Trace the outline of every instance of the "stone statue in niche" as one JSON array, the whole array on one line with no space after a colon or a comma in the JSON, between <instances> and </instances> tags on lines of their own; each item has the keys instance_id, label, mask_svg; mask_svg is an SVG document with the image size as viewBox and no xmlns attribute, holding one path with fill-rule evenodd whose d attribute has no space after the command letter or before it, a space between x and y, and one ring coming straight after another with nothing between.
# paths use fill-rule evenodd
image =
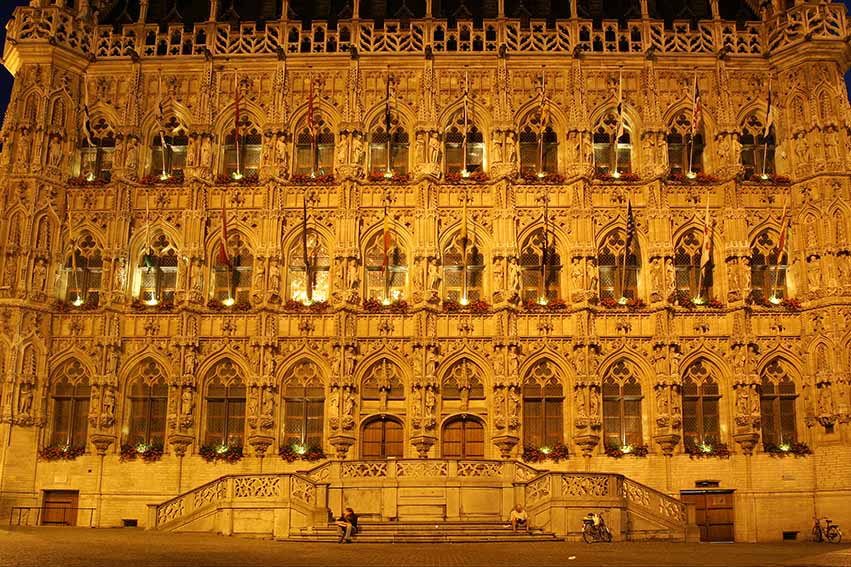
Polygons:
<instances>
[{"instance_id":1,"label":"stone statue in niche","mask_svg":"<svg viewBox=\"0 0 851 567\"><path fill-rule=\"evenodd\" d=\"M499 429L504 429L506 425L505 409L506 397L505 387L499 387L495 389L494 398L494 424Z\"/></svg>"},{"instance_id":2,"label":"stone statue in niche","mask_svg":"<svg viewBox=\"0 0 851 567\"><path fill-rule=\"evenodd\" d=\"M354 417L355 403L354 395L350 387L343 388L342 428L347 429L351 429L354 425Z\"/></svg>"},{"instance_id":3,"label":"stone statue in niche","mask_svg":"<svg viewBox=\"0 0 851 567\"><path fill-rule=\"evenodd\" d=\"M31 291L35 293L43 293L46 281L46 265L44 259L38 259L33 266L33 272L31 286Z\"/></svg>"},{"instance_id":4,"label":"stone statue in niche","mask_svg":"<svg viewBox=\"0 0 851 567\"><path fill-rule=\"evenodd\" d=\"M588 416L588 392L586 387L578 387L575 391L575 409L577 418L584 421Z\"/></svg>"},{"instance_id":5,"label":"stone statue in niche","mask_svg":"<svg viewBox=\"0 0 851 567\"><path fill-rule=\"evenodd\" d=\"M440 142L436 134L433 133L429 135L429 161L431 164L438 165L440 161L441 150L440 146Z\"/></svg>"},{"instance_id":6,"label":"stone statue in niche","mask_svg":"<svg viewBox=\"0 0 851 567\"><path fill-rule=\"evenodd\" d=\"M433 293L438 294L442 280L442 274L436 258L430 258L428 265L428 284Z\"/></svg>"},{"instance_id":7,"label":"stone statue in niche","mask_svg":"<svg viewBox=\"0 0 851 567\"><path fill-rule=\"evenodd\" d=\"M60 136L54 136L50 138L49 149L49 162L50 166L57 168L61 167L63 155L62 148L62 142Z\"/></svg>"},{"instance_id":8,"label":"stone statue in niche","mask_svg":"<svg viewBox=\"0 0 851 567\"><path fill-rule=\"evenodd\" d=\"M210 136L204 136L201 143L200 158L200 167L211 167L212 149L212 144Z\"/></svg>"},{"instance_id":9,"label":"stone statue in niche","mask_svg":"<svg viewBox=\"0 0 851 567\"><path fill-rule=\"evenodd\" d=\"M184 388L181 395L181 411L182 415L187 416L191 416L193 412L193 393L191 388L185 387Z\"/></svg>"},{"instance_id":10,"label":"stone statue in niche","mask_svg":"<svg viewBox=\"0 0 851 567\"><path fill-rule=\"evenodd\" d=\"M589 388L588 399L588 416L592 423L593 424L599 424L600 402L599 392L594 388Z\"/></svg>"},{"instance_id":11,"label":"stone statue in niche","mask_svg":"<svg viewBox=\"0 0 851 567\"><path fill-rule=\"evenodd\" d=\"M425 163L425 145L424 134L420 132L416 134L415 141L415 153L414 151L415 163L416 165L420 165Z\"/></svg>"},{"instance_id":12,"label":"stone statue in niche","mask_svg":"<svg viewBox=\"0 0 851 567\"><path fill-rule=\"evenodd\" d=\"M17 413L22 416L29 416L32 410L32 406L34 394L32 385L28 383L24 383L20 385L18 401Z\"/></svg>"}]
</instances>

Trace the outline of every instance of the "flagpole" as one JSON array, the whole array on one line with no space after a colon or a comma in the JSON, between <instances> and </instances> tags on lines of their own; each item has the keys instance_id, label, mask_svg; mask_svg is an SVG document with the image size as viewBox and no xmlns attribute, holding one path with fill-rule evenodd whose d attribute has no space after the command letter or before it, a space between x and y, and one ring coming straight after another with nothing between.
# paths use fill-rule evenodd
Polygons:
<instances>
[{"instance_id":1,"label":"flagpole","mask_svg":"<svg viewBox=\"0 0 851 567\"><path fill-rule=\"evenodd\" d=\"M614 146L615 154L613 175L615 178L619 177L618 165L619 161L619 156L618 145L623 127L623 111L622 88L622 67L619 71L618 94L618 99L617 103L618 117L616 130L614 138Z\"/></svg>"},{"instance_id":2,"label":"flagpole","mask_svg":"<svg viewBox=\"0 0 851 567\"><path fill-rule=\"evenodd\" d=\"M234 94L235 100L235 121L234 138L236 154L236 164L237 166L235 179L238 179L242 177L240 157L240 140L239 123L240 119L239 98L239 94L238 71L235 70L234 81L235 90Z\"/></svg>"},{"instance_id":3,"label":"flagpole","mask_svg":"<svg viewBox=\"0 0 851 567\"><path fill-rule=\"evenodd\" d=\"M543 196L544 206L543 233L541 264L541 275L542 283L539 287L540 299L539 303L545 305L548 301L548 296L547 271L549 259L548 224L548 204L549 198L546 188Z\"/></svg>"},{"instance_id":4,"label":"flagpole","mask_svg":"<svg viewBox=\"0 0 851 567\"><path fill-rule=\"evenodd\" d=\"M157 123L161 144L162 170L161 179L165 180L169 177L166 168L166 145L163 126L162 122L163 118L162 93L162 78L161 71L158 75L158 110Z\"/></svg>"},{"instance_id":5,"label":"flagpole","mask_svg":"<svg viewBox=\"0 0 851 567\"><path fill-rule=\"evenodd\" d=\"M784 204L784 208L781 217L781 224L779 237L777 258L775 264L775 268L774 279L769 300L776 297L776 291L779 281L779 268L780 262L784 253L787 229L787 224L786 215L789 198L787 194Z\"/></svg>"},{"instance_id":6,"label":"flagpole","mask_svg":"<svg viewBox=\"0 0 851 567\"><path fill-rule=\"evenodd\" d=\"M543 177L543 138L546 124L545 123L546 85L545 86L546 74L545 76L545 69L542 73L541 86L540 117L538 147L538 170L537 172L540 177Z\"/></svg>"},{"instance_id":7,"label":"flagpole","mask_svg":"<svg viewBox=\"0 0 851 567\"><path fill-rule=\"evenodd\" d=\"M467 210L468 191L465 186L463 199L462 226L462 245L463 249L462 260L463 264L462 277L462 304L466 304L467 300L467 288L468 284L467 280L468 262L467 252L468 246Z\"/></svg>"},{"instance_id":8,"label":"flagpole","mask_svg":"<svg viewBox=\"0 0 851 567\"><path fill-rule=\"evenodd\" d=\"M688 168L687 175L689 176L693 175L692 167L693 163L694 141L697 125L695 122L696 118L695 113L697 86L697 73L695 70L692 98L692 121L690 135L690 144Z\"/></svg>"},{"instance_id":9,"label":"flagpole","mask_svg":"<svg viewBox=\"0 0 851 567\"><path fill-rule=\"evenodd\" d=\"M764 148L761 177L764 179L766 178L766 166L768 142L768 137L770 133L770 128L773 121L772 119L773 110L771 107L772 102L771 91L771 76L769 73L768 88L768 103L766 119L766 126L763 134Z\"/></svg>"},{"instance_id":10,"label":"flagpole","mask_svg":"<svg viewBox=\"0 0 851 567\"><path fill-rule=\"evenodd\" d=\"M71 246L71 268L74 280L74 287L76 290L76 297L72 303L76 306L82 305L85 302L81 296L81 291L79 284L77 272L76 253L76 248L73 236L72 227L72 223L70 207L69 207L67 212L68 226L69 242Z\"/></svg>"},{"instance_id":11,"label":"flagpole","mask_svg":"<svg viewBox=\"0 0 851 567\"><path fill-rule=\"evenodd\" d=\"M309 88L309 93L308 126L311 138L311 152L312 156L311 169L311 178L315 178L317 167L318 169L318 144L314 120L314 80L311 72L309 79L310 83Z\"/></svg>"},{"instance_id":12,"label":"flagpole","mask_svg":"<svg viewBox=\"0 0 851 567\"><path fill-rule=\"evenodd\" d=\"M621 298L625 298L625 285L627 260L631 243L630 232L631 201L631 200L628 201L628 206L626 222L625 244L623 258L623 263L621 275Z\"/></svg>"},{"instance_id":13,"label":"flagpole","mask_svg":"<svg viewBox=\"0 0 851 567\"><path fill-rule=\"evenodd\" d=\"M383 241L383 253L384 251L383 261L384 298L384 302L389 304L390 299L389 296L389 271L388 242L389 238L388 215L388 210L387 205L385 202L384 212Z\"/></svg>"},{"instance_id":14,"label":"flagpole","mask_svg":"<svg viewBox=\"0 0 851 567\"><path fill-rule=\"evenodd\" d=\"M701 255L699 267L699 275L696 299L699 301L702 296L702 287L704 272L704 251L707 250L709 245L706 241L706 239L710 238L709 227L709 200L707 196L706 210L704 224L704 233L703 237L704 241L702 242ZM705 263L708 264L708 258Z\"/></svg>"},{"instance_id":15,"label":"flagpole","mask_svg":"<svg viewBox=\"0 0 851 567\"><path fill-rule=\"evenodd\" d=\"M462 151L462 168L461 173L462 177L470 175L467 169L467 151L468 143L467 139L468 133L468 96L469 82L467 69L465 68L463 99L463 128Z\"/></svg>"},{"instance_id":16,"label":"flagpole","mask_svg":"<svg viewBox=\"0 0 851 567\"><path fill-rule=\"evenodd\" d=\"M386 147L386 166L385 177L390 178L392 177L391 146L391 140L392 136L391 131L392 125L392 121L390 105L390 85L391 77L388 70L386 89L385 112L385 124L387 136Z\"/></svg>"},{"instance_id":17,"label":"flagpole","mask_svg":"<svg viewBox=\"0 0 851 567\"><path fill-rule=\"evenodd\" d=\"M303 198L303 226L302 235L303 257L305 265L305 285L308 304L312 303L312 298L313 292L312 287L312 278L310 261L308 256L307 227L308 214L307 209L307 195L305 191Z\"/></svg>"}]
</instances>

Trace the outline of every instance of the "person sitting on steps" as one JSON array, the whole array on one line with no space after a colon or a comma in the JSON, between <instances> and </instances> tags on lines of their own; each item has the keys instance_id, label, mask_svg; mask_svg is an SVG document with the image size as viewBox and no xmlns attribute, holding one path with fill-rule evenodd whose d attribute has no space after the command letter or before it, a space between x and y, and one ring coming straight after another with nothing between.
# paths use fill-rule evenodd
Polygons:
<instances>
[{"instance_id":1,"label":"person sitting on steps","mask_svg":"<svg viewBox=\"0 0 851 567\"><path fill-rule=\"evenodd\" d=\"M524 529L526 533L529 533L528 515L521 504L517 504L511 512L510 520L512 531L516 533L518 526Z\"/></svg>"},{"instance_id":2,"label":"person sitting on steps","mask_svg":"<svg viewBox=\"0 0 851 567\"><path fill-rule=\"evenodd\" d=\"M357 533L358 517L351 507L346 507L344 513L335 523L336 525L340 527L341 533L339 543L352 543L352 536Z\"/></svg>"}]
</instances>

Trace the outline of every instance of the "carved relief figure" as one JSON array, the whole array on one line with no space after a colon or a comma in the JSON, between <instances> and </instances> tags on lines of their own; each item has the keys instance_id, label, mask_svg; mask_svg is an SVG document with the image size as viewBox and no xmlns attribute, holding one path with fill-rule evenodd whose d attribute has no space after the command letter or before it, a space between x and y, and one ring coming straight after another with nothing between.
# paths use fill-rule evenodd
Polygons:
<instances>
[{"instance_id":1,"label":"carved relief figure","mask_svg":"<svg viewBox=\"0 0 851 567\"><path fill-rule=\"evenodd\" d=\"M33 395L33 387L30 383L21 384L19 392L17 413L23 416L29 416L32 409Z\"/></svg>"},{"instance_id":2,"label":"carved relief figure","mask_svg":"<svg viewBox=\"0 0 851 567\"><path fill-rule=\"evenodd\" d=\"M181 411L184 416L188 416L192 415L193 411L193 393L191 389L185 386L181 395Z\"/></svg>"}]
</instances>

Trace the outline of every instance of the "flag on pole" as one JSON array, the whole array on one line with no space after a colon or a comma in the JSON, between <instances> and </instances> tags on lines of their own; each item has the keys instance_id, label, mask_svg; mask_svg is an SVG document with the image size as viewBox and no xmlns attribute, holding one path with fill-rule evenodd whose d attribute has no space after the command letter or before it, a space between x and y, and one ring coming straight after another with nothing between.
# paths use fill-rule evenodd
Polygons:
<instances>
[{"instance_id":1,"label":"flag on pole","mask_svg":"<svg viewBox=\"0 0 851 567\"><path fill-rule=\"evenodd\" d=\"M82 111L83 115L83 134L88 146L93 147L95 145L92 139L93 133L88 104L88 92L87 83L84 77L83 83L84 89L84 102Z\"/></svg>"},{"instance_id":2,"label":"flag on pole","mask_svg":"<svg viewBox=\"0 0 851 567\"><path fill-rule=\"evenodd\" d=\"M703 269L709 264L711 256L711 240L712 232L709 211L709 204L707 199L703 231L703 241L701 251L700 267Z\"/></svg>"},{"instance_id":3,"label":"flag on pole","mask_svg":"<svg viewBox=\"0 0 851 567\"><path fill-rule=\"evenodd\" d=\"M308 301L312 301L312 295L313 289L310 259L308 253L308 222L307 199L305 194L303 201L302 235L302 250L305 269L305 285Z\"/></svg>"},{"instance_id":4,"label":"flag on pole","mask_svg":"<svg viewBox=\"0 0 851 567\"><path fill-rule=\"evenodd\" d=\"M542 131L547 125L550 119L549 114L549 109L548 100L546 94L545 74L542 73L541 84L541 92L539 104L540 106L539 110L540 120L540 127Z\"/></svg>"},{"instance_id":5,"label":"flag on pole","mask_svg":"<svg viewBox=\"0 0 851 567\"><path fill-rule=\"evenodd\" d=\"M622 84L622 71L619 75L617 102L617 120L616 133L614 143L617 144L618 140L624 135L624 106Z\"/></svg>"},{"instance_id":6,"label":"flag on pole","mask_svg":"<svg viewBox=\"0 0 851 567\"><path fill-rule=\"evenodd\" d=\"M765 126L763 134L763 138L767 139L770 133L770 129L774 122L774 115L775 111L772 104L772 99L771 82L769 79L767 107Z\"/></svg>"},{"instance_id":7,"label":"flag on pole","mask_svg":"<svg viewBox=\"0 0 851 567\"><path fill-rule=\"evenodd\" d=\"M779 263L782 257L785 248L788 230L787 211L788 201L784 206L781 216L780 224L781 224L777 248L777 262Z\"/></svg>"},{"instance_id":8,"label":"flag on pole","mask_svg":"<svg viewBox=\"0 0 851 567\"><path fill-rule=\"evenodd\" d=\"M237 168L236 173L241 175L240 156L240 140L241 136L240 131L240 123L241 119L240 112L240 98L238 73L235 72L234 83L235 120L234 131L234 143L236 155L236 164Z\"/></svg>"},{"instance_id":9,"label":"flag on pole","mask_svg":"<svg viewBox=\"0 0 851 567\"><path fill-rule=\"evenodd\" d=\"M229 257L227 239L228 241L227 226L226 201L223 197L221 214L222 216L222 229L220 235L219 249L217 255L217 263L220 265L230 266L230 255Z\"/></svg>"},{"instance_id":10,"label":"flag on pole","mask_svg":"<svg viewBox=\"0 0 851 567\"><path fill-rule=\"evenodd\" d=\"M385 205L383 227L383 255L382 270L387 271L389 264L389 252L391 245L391 237L387 207Z\"/></svg>"},{"instance_id":11,"label":"flag on pole","mask_svg":"<svg viewBox=\"0 0 851 567\"><path fill-rule=\"evenodd\" d=\"M71 245L71 266L72 272L76 274L77 269L76 254L76 248L74 243L70 208L67 212L67 227L70 245Z\"/></svg>"},{"instance_id":12,"label":"flag on pole","mask_svg":"<svg viewBox=\"0 0 851 567\"><path fill-rule=\"evenodd\" d=\"M547 268L550 261L549 256L548 223L548 196L545 194L544 199L543 236L542 241L541 270L541 277L543 282L544 296L546 298L548 294Z\"/></svg>"},{"instance_id":13,"label":"flag on pole","mask_svg":"<svg viewBox=\"0 0 851 567\"><path fill-rule=\"evenodd\" d=\"M167 144L165 138L165 133L163 125L164 121L164 109L162 95L162 78L160 74L158 77L158 98L157 115L155 119L161 144L162 160L162 172L164 177L166 174L166 162L167 158L166 154L167 148Z\"/></svg>"},{"instance_id":14,"label":"flag on pole","mask_svg":"<svg viewBox=\"0 0 851 567\"><path fill-rule=\"evenodd\" d=\"M635 229L636 229L631 202L629 200L628 205L626 223L625 254L625 258L629 256L632 244L635 237Z\"/></svg>"},{"instance_id":15,"label":"flag on pole","mask_svg":"<svg viewBox=\"0 0 851 567\"><path fill-rule=\"evenodd\" d=\"M702 104L697 77L696 73L694 79L692 117L691 132L693 137L697 134L700 128L702 120Z\"/></svg>"},{"instance_id":16,"label":"flag on pole","mask_svg":"<svg viewBox=\"0 0 851 567\"><path fill-rule=\"evenodd\" d=\"M391 131L392 125L391 102L391 77L388 73L386 84L385 109L384 116L385 126L385 130L389 138Z\"/></svg>"},{"instance_id":17,"label":"flag on pole","mask_svg":"<svg viewBox=\"0 0 851 567\"><path fill-rule=\"evenodd\" d=\"M314 93L314 82L311 76L310 80L308 100L307 117L306 115L307 124L311 137L315 137L315 111L314 104L315 106Z\"/></svg>"},{"instance_id":18,"label":"flag on pole","mask_svg":"<svg viewBox=\"0 0 851 567\"><path fill-rule=\"evenodd\" d=\"M467 143L468 129L468 110L469 82L468 73L465 69L463 93L463 138L462 142L464 161L464 169L466 169Z\"/></svg>"}]
</instances>

